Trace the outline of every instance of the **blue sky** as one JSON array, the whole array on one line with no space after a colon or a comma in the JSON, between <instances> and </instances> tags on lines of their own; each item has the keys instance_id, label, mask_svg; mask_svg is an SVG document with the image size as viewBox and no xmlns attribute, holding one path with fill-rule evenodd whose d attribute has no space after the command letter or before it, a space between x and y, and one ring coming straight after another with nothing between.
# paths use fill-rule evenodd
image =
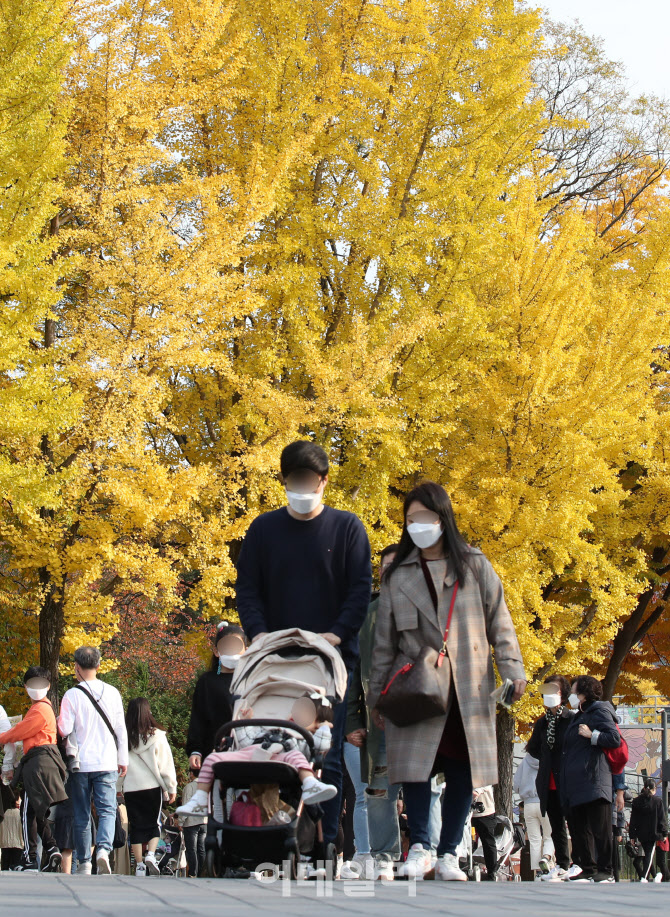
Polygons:
<instances>
[{"instance_id":1,"label":"blue sky","mask_svg":"<svg viewBox=\"0 0 670 917\"><path fill-rule=\"evenodd\" d=\"M527 0L529 6L537 6L546 9L552 18L565 21L579 19L589 34L604 38L606 51L611 60L624 62L633 95L652 94L670 97L670 0Z\"/></svg>"}]
</instances>

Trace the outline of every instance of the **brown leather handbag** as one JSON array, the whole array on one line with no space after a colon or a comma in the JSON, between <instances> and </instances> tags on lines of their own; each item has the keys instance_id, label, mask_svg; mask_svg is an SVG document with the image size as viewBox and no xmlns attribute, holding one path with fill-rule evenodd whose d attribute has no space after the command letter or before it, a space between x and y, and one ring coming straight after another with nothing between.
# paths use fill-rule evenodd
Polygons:
<instances>
[{"instance_id":1,"label":"brown leather handbag","mask_svg":"<svg viewBox=\"0 0 670 917\"><path fill-rule=\"evenodd\" d=\"M376 706L378 711L398 727L408 726L446 713L451 685L451 667L447 652L447 641L459 583L455 582L442 645L439 651L429 646L424 646L415 661L403 653L398 653L390 670L392 674L381 693Z\"/></svg>"}]
</instances>

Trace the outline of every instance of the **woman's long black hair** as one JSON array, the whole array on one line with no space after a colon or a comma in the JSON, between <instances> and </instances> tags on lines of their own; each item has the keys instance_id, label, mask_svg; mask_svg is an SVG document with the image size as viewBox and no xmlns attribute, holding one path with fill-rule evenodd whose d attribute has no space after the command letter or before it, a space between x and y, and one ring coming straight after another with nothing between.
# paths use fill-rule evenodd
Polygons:
<instances>
[{"instance_id":1,"label":"woman's long black hair","mask_svg":"<svg viewBox=\"0 0 670 917\"><path fill-rule=\"evenodd\" d=\"M145 746L149 737L155 734L156 730L161 728L160 724L155 720L151 711L149 701L145 698L139 697L130 700L125 717L129 748L139 748L141 738Z\"/></svg>"},{"instance_id":2,"label":"woman's long black hair","mask_svg":"<svg viewBox=\"0 0 670 917\"><path fill-rule=\"evenodd\" d=\"M403 530L395 558L384 574L384 579L389 578L403 560L407 558L415 546L407 530L407 515L409 506L416 500L439 516L442 525L445 553L451 558L460 587L464 585L469 552L470 548L458 529L449 495L441 485L432 481L424 481L412 489L405 497L403 507Z\"/></svg>"}]
</instances>

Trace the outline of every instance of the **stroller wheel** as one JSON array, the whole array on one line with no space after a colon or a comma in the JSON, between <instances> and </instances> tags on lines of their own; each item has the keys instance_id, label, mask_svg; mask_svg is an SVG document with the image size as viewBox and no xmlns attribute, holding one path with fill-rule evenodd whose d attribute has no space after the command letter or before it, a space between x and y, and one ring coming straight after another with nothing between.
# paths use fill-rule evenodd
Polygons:
<instances>
[{"instance_id":1,"label":"stroller wheel","mask_svg":"<svg viewBox=\"0 0 670 917\"><path fill-rule=\"evenodd\" d=\"M284 861L285 876L292 880L296 880L298 877L298 857L294 851L288 851L285 856Z\"/></svg>"},{"instance_id":2,"label":"stroller wheel","mask_svg":"<svg viewBox=\"0 0 670 917\"><path fill-rule=\"evenodd\" d=\"M221 876L220 856L217 850L210 849L206 851L205 861L203 871L204 876L208 878L220 878Z\"/></svg>"}]
</instances>

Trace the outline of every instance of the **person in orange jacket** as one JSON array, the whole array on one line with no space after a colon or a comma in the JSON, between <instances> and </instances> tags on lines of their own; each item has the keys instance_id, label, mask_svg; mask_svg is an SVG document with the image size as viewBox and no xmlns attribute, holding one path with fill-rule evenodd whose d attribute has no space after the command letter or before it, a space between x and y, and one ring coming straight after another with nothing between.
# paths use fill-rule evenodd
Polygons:
<instances>
[{"instance_id":1,"label":"person in orange jacket","mask_svg":"<svg viewBox=\"0 0 670 917\"><path fill-rule=\"evenodd\" d=\"M66 769L56 743L57 739L56 719L51 703L46 696L50 686L50 676L48 670L38 666L31 666L24 675L24 686L32 705L21 722L0 735L0 744L23 741L23 756L12 776L12 788L22 781L24 790L21 806L25 845L20 871L37 871L37 833L41 837L43 846L42 871L60 872L61 854L55 842L47 819L50 807L67 799L64 784Z\"/></svg>"}]
</instances>

